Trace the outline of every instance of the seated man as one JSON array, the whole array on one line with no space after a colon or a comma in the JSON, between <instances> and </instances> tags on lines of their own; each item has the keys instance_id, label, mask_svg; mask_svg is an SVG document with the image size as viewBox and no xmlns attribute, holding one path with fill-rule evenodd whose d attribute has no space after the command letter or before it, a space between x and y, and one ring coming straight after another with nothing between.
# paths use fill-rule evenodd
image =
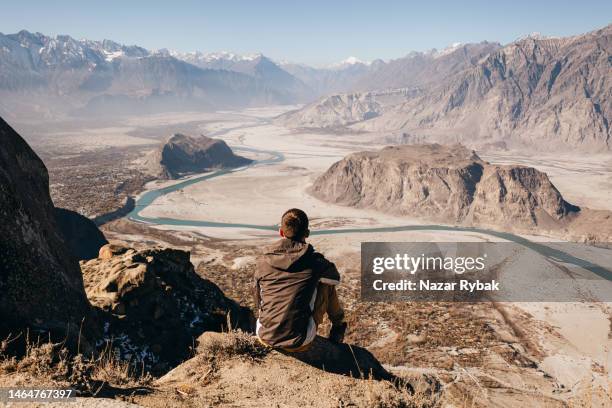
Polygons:
<instances>
[{"instance_id":1,"label":"seated man","mask_svg":"<svg viewBox=\"0 0 612 408\"><path fill-rule=\"evenodd\" d=\"M342 343L346 329L343 310L340 306L335 287L339 282L340 276L334 264L315 251L311 245L305 242L310 232L308 228L308 216L300 209L291 209L283 214L279 231L281 239L266 249L258 261L255 276L255 300L259 313L257 322L256 333L261 342L269 346L292 352L305 351L315 338L317 330L326 312L332 324L329 337L331 341Z\"/></svg>"}]
</instances>

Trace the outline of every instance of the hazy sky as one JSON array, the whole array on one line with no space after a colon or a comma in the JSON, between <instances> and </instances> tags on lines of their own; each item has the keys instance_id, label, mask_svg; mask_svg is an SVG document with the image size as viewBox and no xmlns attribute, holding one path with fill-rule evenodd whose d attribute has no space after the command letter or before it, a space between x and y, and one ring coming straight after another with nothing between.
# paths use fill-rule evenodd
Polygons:
<instances>
[{"instance_id":1,"label":"hazy sky","mask_svg":"<svg viewBox=\"0 0 612 408\"><path fill-rule=\"evenodd\" d=\"M77 38L110 39L127 44L137 44L151 49L168 48L183 51L201 50L206 52L224 50L240 53L261 52L276 59L322 65L354 56L364 60L397 58L413 50L421 51L433 48L443 48L454 42L478 42L484 40L506 43L531 32L539 32L545 35L563 36L581 33L612 23L612 1L517 0L489 1L336 1L332 0L236 1L228 0L206 1L179 0L155 1L107 0L51 1L3 0L0 15L0 32L10 33L25 29L50 34L68 34Z\"/></svg>"}]
</instances>

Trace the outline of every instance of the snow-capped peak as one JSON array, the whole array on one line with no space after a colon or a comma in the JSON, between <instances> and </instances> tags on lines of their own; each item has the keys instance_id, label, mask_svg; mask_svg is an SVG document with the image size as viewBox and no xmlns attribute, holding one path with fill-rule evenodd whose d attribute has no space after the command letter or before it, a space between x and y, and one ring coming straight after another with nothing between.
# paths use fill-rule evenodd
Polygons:
<instances>
[{"instance_id":1,"label":"snow-capped peak","mask_svg":"<svg viewBox=\"0 0 612 408\"><path fill-rule=\"evenodd\" d=\"M539 32L532 32L528 34L520 37L519 37L518 41L528 39L533 39L537 40L542 39L545 37Z\"/></svg>"},{"instance_id":2,"label":"snow-capped peak","mask_svg":"<svg viewBox=\"0 0 612 408\"><path fill-rule=\"evenodd\" d=\"M195 51L184 53L176 51L168 51L172 56L185 61L193 63L204 63L227 62L233 63L247 61L252 61L264 56L260 53L255 53L244 55L236 54L232 52L224 51L205 53L199 51Z\"/></svg>"},{"instance_id":3,"label":"snow-capped peak","mask_svg":"<svg viewBox=\"0 0 612 408\"><path fill-rule=\"evenodd\" d=\"M535 40L537 40L558 39L560 37L542 35L540 32L532 32L532 33L525 35L521 36L513 42L518 42L530 39Z\"/></svg>"},{"instance_id":4,"label":"snow-capped peak","mask_svg":"<svg viewBox=\"0 0 612 408\"><path fill-rule=\"evenodd\" d=\"M117 58L122 58L125 54L123 50L115 51L111 51L105 50L103 49L102 51L104 55L107 62L110 62Z\"/></svg>"},{"instance_id":5,"label":"snow-capped peak","mask_svg":"<svg viewBox=\"0 0 612 408\"><path fill-rule=\"evenodd\" d=\"M371 63L371 61L363 61L353 56L351 56L340 62L330 65L330 68L342 68L355 65L364 65L369 66Z\"/></svg>"},{"instance_id":6,"label":"snow-capped peak","mask_svg":"<svg viewBox=\"0 0 612 408\"><path fill-rule=\"evenodd\" d=\"M459 48L464 44L460 42L454 42L448 47L440 51L434 51L433 54L434 58L438 58L442 56L447 55L453 52Z\"/></svg>"},{"instance_id":7,"label":"snow-capped peak","mask_svg":"<svg viewBox=\"0 0 612 408\"><path fill-rule=\"evenodd\" d=\"M348 57L348 58L341 62L341 64L350 65L352 65L360 63L365 63L353 56Z\"/></svg>"}]
</instances>

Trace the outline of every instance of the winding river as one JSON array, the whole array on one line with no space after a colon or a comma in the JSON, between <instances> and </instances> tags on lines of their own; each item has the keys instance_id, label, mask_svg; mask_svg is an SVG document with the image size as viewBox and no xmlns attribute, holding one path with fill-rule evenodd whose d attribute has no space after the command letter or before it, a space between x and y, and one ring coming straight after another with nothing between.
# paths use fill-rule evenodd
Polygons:
<instances>
[{"instance_id":1,"label":"winding river","mask_svg":"<svg viewBox=\"0 0 612 408\"><path fill-rule=\"evenodd\" d=\"M250 229L264 231L278 231L278 225L264 225L220 222L200 220L190 220L160 217L149 217L143 216L139 213L160 197L201 182L233 173L243 171L255 166L262 166L274 164L284 161L284 156L281 152L263 150L242 146L235 146L232 150L257 153L269 157L265 159L254 161L251 165L230 169L222 169L200 176L193 177L169 186L145 192L136 200L135 207L127 216L130 220L156 225L198 227L233 228ZM580 266L605 279L612 280L612 272L606 268L575 256L565 251L562 246L546 243L539 243L511 233L497 231L481 228L431 224L429 225L407 225L384 227L356 228L324 229L313 231L310 235L320 235L393 232L408 231L434 231L467 232L484 234L520 244L533 250L550 259ZM232 129L221 131L225 133Z\"/></svg>"}]
</instances>

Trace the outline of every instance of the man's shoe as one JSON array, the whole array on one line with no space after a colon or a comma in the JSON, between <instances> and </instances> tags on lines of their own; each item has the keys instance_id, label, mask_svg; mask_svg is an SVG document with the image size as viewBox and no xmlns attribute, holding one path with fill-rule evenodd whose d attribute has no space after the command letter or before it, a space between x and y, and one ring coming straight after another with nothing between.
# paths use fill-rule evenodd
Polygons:
<instances>
[{"instance_id":1,"label":"man's shoe","mask_svg":"<svg viewBox=\"0 0 612 408\"><path fill-rule=\"evenodd\" d=\"M343 342L345 333L347 328L347 324L346 322L342 322L341 324L336 325L332 325L332 327L330 330L329 336L329 340L335 343L341 343Z\"/></svg>"}]
</instances>

